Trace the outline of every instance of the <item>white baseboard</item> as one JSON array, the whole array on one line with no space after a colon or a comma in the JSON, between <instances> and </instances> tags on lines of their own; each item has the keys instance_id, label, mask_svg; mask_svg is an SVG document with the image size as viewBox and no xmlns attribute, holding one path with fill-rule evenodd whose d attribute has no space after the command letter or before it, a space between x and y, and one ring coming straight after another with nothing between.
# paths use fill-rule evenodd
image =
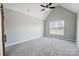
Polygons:
<instances>
[{"instance_id":1,"label":"white baseboard","mask_svg":"<svg viewBox=\"0 0 79 59\"><path fill-rule=\"evenodd\" d=\"M30 40L33 40L41 37L36 37L28 40L20 41L19 42L15 42L16 43L8 44L8 45L5 45L5 47L13 46L17 44L23 43L23 42L30 41ZM41 36L42 37L42 36Z\"/></svg>"},{"instance_id":2,"label":"white baseboard","mask_svg":"<svg viewBox=\"0 0 79 59\"><path fill-rule=\"evenodd\" d=\"M26 40L17 42L10 44L4 46L6 47L13 46L17 44L19 44L30 40ZM31 38L31 40L32 40L32 39Z\"/></svg>"}]
</instances>

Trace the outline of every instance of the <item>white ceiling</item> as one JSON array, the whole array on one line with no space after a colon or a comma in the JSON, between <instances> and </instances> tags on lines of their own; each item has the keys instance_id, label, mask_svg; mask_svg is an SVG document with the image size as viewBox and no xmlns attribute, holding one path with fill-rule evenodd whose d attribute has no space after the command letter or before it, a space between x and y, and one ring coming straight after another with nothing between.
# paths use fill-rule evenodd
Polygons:
<instances>
[{"instance_id":1,"label":"white ceiling","mask_svg":"<svg viewBox=\"0 0 79 59\"><path fill-rule=\"evenodd\" d=\"M39 5L44 4L45 6L45 3L7 3L2 5L4 5L4 8L7 8L21 13L34 17L39 19L44 20L52 10L46 11L41 11L41 9L44 9ZM59 5L67 9L76 13L79 11L79 4L77 3L55 3L51 5L54 6L58 6ZM30 11L26 10L29 9L30 9Z\"/></svg>"},{"instance_id":2,"label":"white ceiling","mask_svg":"<svg viewBox=\"0 0 79 59\"><path fill-rule=\"evenodd\" d=\"M79 3L60 3L59 5L73 12L77 13L79 10Z\"/></svg>"}]
</instances>

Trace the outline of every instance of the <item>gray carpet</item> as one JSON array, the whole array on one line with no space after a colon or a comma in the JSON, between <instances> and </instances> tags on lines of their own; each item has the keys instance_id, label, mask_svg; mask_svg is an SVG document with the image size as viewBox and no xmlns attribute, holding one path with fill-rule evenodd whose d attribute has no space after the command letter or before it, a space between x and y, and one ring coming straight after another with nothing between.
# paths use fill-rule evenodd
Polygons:
<instances>
[{"instance_id":1,"label":"gray carpet","mask_svg":"<svg viewBox=\"0 0 79 59\"><path fill-rule=\"evenodd\" d=\"M41 38L40 38L32 40L19 44L9 47L6 48L6 56L76 56L77 55L76 52L77 52L76 49L76 43L74 42L67 41L58 39L43 37Z\"/></svg>"}]
</instances>

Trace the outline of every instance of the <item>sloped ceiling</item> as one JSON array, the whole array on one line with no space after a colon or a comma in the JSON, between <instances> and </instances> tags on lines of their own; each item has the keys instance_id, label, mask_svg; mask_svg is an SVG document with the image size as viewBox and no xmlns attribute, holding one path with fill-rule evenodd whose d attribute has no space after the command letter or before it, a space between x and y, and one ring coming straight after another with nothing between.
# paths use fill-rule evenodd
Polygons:
<instances>
[{"instance_id":1,"label":"sloped ceiling","mask_svg":"<svg viewBox=\"0 0 79 59\"><path fill-rule=\"evenodd\" d=\"M45 5L45 3L7 3L3 4L4 6L4 8L6 8L19 12L33 17L37 18L41 20L44 20L52 10L46 11L41 11L41 9L44 9L40 6L41 4ZM79 4L75 3L55 3L50 6L58 6L59 5L67 9L76 13L79 11Z\"/></svg>"},{"instance_id":2,"label":"sloped ceiling","mask_svg":"<svg viewBox=\"0 0 79 59\"><path fill-rule=\"evenodd\" d=\"M79 3L60 3L59 5L73 12L77 13L79 10Z\"/></svg>"}]
</instances>

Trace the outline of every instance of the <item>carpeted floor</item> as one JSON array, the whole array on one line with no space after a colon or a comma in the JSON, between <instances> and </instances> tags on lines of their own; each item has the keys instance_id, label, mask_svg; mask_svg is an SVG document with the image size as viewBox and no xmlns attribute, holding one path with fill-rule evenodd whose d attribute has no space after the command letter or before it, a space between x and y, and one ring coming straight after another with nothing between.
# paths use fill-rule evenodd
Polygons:
<instances>
[{"instance_id":1,"label":"carpeted floor","mask_svg":"<svg viewBox=\"0 0 79 59\"><path fill-rule=\"evenodd\" d=\"M43 37L41 38L40 38L29 41L19 44L15 45L16 46L7 47L6 50L6 56L76 56L77 55L76 52L77 52L76 49L76 43L74 42L67 41L58 39Z\"/></svg>"}]
</instances>

